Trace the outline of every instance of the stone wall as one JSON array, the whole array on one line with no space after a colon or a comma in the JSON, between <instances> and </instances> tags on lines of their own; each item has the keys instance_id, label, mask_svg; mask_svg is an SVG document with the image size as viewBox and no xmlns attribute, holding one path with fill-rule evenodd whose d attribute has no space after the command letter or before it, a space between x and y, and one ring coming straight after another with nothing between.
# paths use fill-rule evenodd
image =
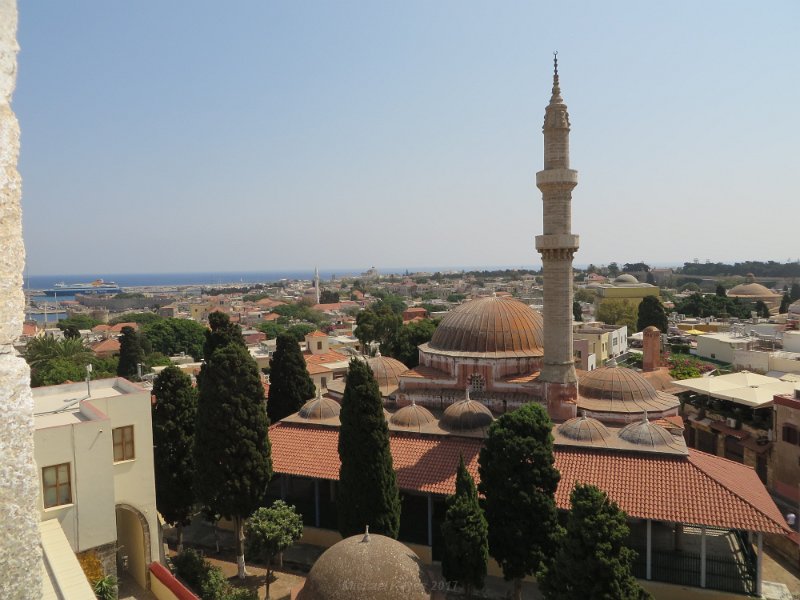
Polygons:
<instances>
[{"instance_id":1,"label":"stone wall","mask_svg":"<svg viewBox=\"0 0 800 600\"><path fill-rule=\"evenodd\" d=\"M10 106L16 79L16 56L19 49L16 39L17 11L15 0L0 0L0 537L3 541L0 545L0 598L19 599L41 599L41 558L37 508L38 484L33 451L33 405L29 382L29 369L24 360L16 355L13 344L21 334L24 315L24 299L22 283L25 255L22 237L21 216L21 179L17 169L19 150L19 125Z\"/></svg>"}]
</instances>

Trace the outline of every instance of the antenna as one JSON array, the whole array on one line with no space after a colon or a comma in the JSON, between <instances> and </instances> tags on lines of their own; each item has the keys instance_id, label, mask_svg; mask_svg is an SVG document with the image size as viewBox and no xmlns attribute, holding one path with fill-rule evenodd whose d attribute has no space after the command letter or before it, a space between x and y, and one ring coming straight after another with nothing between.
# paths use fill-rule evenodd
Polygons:
<instances>
[{"instance_id":1,"label":"antenna","mask_svg":"<svg viewBox=\"0 0 800 600\"><path fill-rule=\"evenodd\" d=\"M93 370L93 365L90 363L85 366L86 372L87 395L87 396L91 398L91 387L90 389L91 374Z\"/></svg>"}]
</instances>

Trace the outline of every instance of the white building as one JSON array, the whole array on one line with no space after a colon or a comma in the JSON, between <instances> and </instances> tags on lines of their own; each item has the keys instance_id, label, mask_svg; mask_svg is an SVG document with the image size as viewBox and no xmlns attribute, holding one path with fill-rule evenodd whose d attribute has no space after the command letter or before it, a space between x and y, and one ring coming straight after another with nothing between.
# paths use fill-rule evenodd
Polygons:
<instances>
[{"instance_id":1,"label":"white building","mask_svg":"<svg viewBox=\"0 0 800 600\"><path fill-rule=\"evenodd\" d=\"M86 382L37 388L33 390L35 424L34 449L39 481L39 506L41 522L57 519L74 553L94 551L102 562L106 574L116 574L118 568L128 572L142 588L149 588L149 563L159 560L158 525L155 494L150 392L122 378L91 381L88 391Z\"/></svg>"}]
</instances>

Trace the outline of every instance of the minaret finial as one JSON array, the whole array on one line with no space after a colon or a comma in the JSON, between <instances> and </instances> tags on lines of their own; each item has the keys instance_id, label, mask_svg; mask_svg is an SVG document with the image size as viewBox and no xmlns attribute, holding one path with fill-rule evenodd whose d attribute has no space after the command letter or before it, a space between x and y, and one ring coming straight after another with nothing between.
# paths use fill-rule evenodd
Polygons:
<instances>
[{"instance_id":1,"label":"minaret finial","mask_svg":"<svg viewBox=\"0 0 800 600\"><path fill-rule=\"evenodd\" d=\"M367 524L364 537L362 539L362 543L369 542L370 540L369 530L369 526Z\"/></svg>"},{"instance_id":2,"label":"minaret finial","mask_svg":"<svg viewBox=\"0 0 800 600\"><path fill-rule=\"evenodd\" d=\"M561 97L559 80L558 69L558 63L557 59L558 51L553 52L554 59L554 63L553 86L552 91L551 104L563 102Z\"/></svg>"}]
</instances>

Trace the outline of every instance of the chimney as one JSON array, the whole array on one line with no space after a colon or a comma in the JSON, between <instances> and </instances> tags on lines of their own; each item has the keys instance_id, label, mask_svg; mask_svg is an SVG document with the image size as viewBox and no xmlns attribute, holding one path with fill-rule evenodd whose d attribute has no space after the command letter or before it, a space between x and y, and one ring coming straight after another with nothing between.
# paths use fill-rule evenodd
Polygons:
<instances>
[{"instance_id":1,"label":"chimney","mask_svg":"<svg viewBox=\"0 0 800 600\"><path fill-rule=\"evenodd\" d=\"M656 326L649 326L643 330L643 347L644 351L643 362L643 371L648 372L657 370L661 365L661 332Z\"/></svg>"}]
</instances>

